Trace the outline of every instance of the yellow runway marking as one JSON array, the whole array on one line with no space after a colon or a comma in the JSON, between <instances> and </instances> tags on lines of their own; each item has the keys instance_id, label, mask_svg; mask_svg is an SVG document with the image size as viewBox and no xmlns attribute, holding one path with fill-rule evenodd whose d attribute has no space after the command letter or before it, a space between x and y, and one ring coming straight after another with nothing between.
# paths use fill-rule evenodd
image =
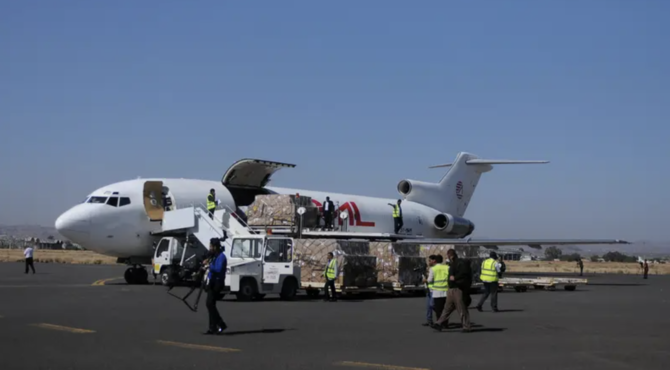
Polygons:
<instances>
[{"instance_id":1,"label":"yellow runway marking","mask_svg":"<svg viewBox=\"0 0 670 370\"><path fill-rule=\"evenodd\" d=\"M183 343L168 341L158 340L157 343L161 344L166 345L184 348L191 349L196 349L213 351L220 352L241 352L241 350L237 349L220 347L203 345L199 345L193 344Z\"/></svg>"},{"instance_id":2,"label":"yellow runway marking","mask_svg":"<svg viewBox=\"0 0 670 370\"><path fill-rule=\"evenodd\" d=\"M104 286L106 282L112 281L115 280L124 278L122 277L115 277L113 278L101 279L96 281L91 285L94 286Z\"/></svg>"},{"instance_id":3,"label":"yellow runway marking","mask_svg":"<svg viewBox=\"0 0 670 370\"><path fill-rule=\"evenodd\" d=\"M357 367L374 368L388 370L429 370L431 369L412 367L406 367L380 364L366 363L358 362L345 361L341 362L335 363L335 365L344 366Z\"/></svg>"},{"instance_id":4,"label":"yellow runway marking","mask_svg":"<svg viewBox=\"0 0 670 370\"><path fill-rule=\"evenodd\" d=\"M44 323L41 323L37 324L33 324L33 326L40 327L40 328L56 330L69 332L74 333L82 334L87 333L95 333L95 331L91 330L76 328L50 324Z\"/></svg>"}]
</instances>

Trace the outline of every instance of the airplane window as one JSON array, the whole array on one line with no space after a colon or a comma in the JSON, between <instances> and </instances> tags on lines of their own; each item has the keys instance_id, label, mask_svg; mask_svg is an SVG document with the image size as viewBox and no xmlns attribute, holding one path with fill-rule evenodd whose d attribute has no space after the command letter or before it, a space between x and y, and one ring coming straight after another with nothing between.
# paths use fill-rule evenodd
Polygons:
<instances>
[{"instance_id":1,"label":"airplane window","mask_svg":"<svg viewBox=\"0 0 670 370\"><path fill-rule=\"evenodd\" d=\"M120 197L119 207L121 207L127 205L131 203L130 199L127 197L122 197L121 199Z\"/></svg>"},{"instance_id":2,"label":"airplane window","mask_svg":"<svg viewBox=\"0 0 670 370\"><path fill-rule=\"evenodd\" d=\"M108 199L107 197L97 196L92 196L88 201L88 203L104 204L107 200Z\"/></svg>"},{"instance_id":3,"label":"airplane window","mask_svg":"<svg viewBox=\"0 0 670 370\"><path fill-rule=\"evenodd\" d=\"M87 197L84 201L83 203L87 203L89 201L89 197Z\"/></svg>"},{"instance_id":4,"label":"airplane window","mask_svg":"<svg viewBox=\"0 0 670 370\"><path fill-rule=\"evenodd\" d=\"M107 202L106 204L111 206L116 207L118 206L118 197L110 197Z\"/></svg>"}]
</instances>

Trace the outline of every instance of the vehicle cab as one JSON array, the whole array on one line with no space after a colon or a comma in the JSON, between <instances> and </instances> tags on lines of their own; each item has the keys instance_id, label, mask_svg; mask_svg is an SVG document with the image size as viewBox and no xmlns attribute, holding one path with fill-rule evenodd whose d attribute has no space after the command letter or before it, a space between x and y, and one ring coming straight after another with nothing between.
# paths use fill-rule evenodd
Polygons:
<instances>
[{"instance_id":1,"label":"vehicle cab","mask_svg":"<svg viewBox=\"0 0 670 370\"><path fill-rule=\"evenodd\" d=\"M178 273L183 270L196 270L207 256L208 250L197 241L193 239L189 240L185 238L169 237L163 237L157 244L154 252L153 263L153 273L154 277L159 277L162 284L167 286L175 284L178 281L174 281L179 275Z\"/></svg>"},{"instance_id":2,"label":"vehicle cab","mask_svg":"<svg viewBox=\"0 0 670 370\"><path fill-rule=\"evenodd\" d=\"M300 276L300 267L295 265L293 259L293 239L288 237L268 235L246 235L233 237L231 250L227 253L228 261L225 283L230 293L234 293L239 300L246 300L259 299L268 294L279 294L282 299L292 299L296 294L299 288Z\"/></svg>"}]
</instances>

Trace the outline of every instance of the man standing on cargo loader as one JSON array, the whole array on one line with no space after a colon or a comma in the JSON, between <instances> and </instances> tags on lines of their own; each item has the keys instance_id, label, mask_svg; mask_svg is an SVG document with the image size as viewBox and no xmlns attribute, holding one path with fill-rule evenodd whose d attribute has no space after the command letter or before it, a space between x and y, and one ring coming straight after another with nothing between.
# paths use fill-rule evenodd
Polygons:
<instances>
[{"instance_id":1,"label":"man standing on cargo loader","mask_svg":"<svg viewBox=\"0 0 670 370\"><path fill-rule=\"evenodd\" d=\"M325 201L322 206L324 219L324 229L328 230L332 230L333 228L334 203L330 200L329 196L327 196Z\"/></svg>"},{"instance_id":2,"label":"man standing on cargo loader","mask_svg":"<svg viewBox=\"0 0 670 370\"><path fill-rule=\"evenodd\" d=\"M206 207L207 205L207 210L211 219L214 219L214 212L216 208L217 204L216 200L215 199L215 189L210 189L210 192L207 197L207 202Z\"/></svg>"},{"instance_id":3,"label":"man standing on cargo loader","mask_svg":"<svg viewBox=\"0 0 670 370\"><path fill-rule=\"evenodd\" d=\"M469 292L472 282L472 275L469 261L458 258L454 249L450 249L446 254L451 263L449 267L448 274L449 281L446 302L443 310L439 318L432 328L440 332L447 323L449 317L456 309L460 314L463 332L471 332L471 326L468 308L471 301Z\"/></svg>"},{"instance_id":4,"label":"man standing on cargo loader","mask_svg":"<svg viewBox=\"0 0 670 370\"><path fill-rule=\"evenodd\" d=\"M499 286L498 279L498 275L501 270L501 264L497 260L497 254L492 251L489 258L483 261L481 265L481 270L480 279L484 285L485 291L476 307L478 311L482 312L482 307L486 299L491 295L491 307L494 312L498 312L497 301L497 295Z\"/></svg>"},{"instance_id":5,"label":"man standing on cargo loader","mask_svg":"<svg viewBox=\"0 0 670 370\"><path fill-rule=\"evenodd\" d=\"M430 287L430 293L432 304L432 309L435 313L436 317L439 318L443 311L445 306L448 289L448 282L449 266L444 264L443 263L443 259L441 255L434 255L433 258L429 275L426 281ZM432 312L428 311L429 325L432 326ZM444 326L448 323L445 321Z\"/></svg>"},{"instance_id":6,"label":"man standing on cargo loader","mask_svg":"<svg viewBox=\"0 0 670 370\"><path fill-rule=\"evenodd\" d=\"M332 252L328 252L328 261L326 267L324 271L324 277L326 281L324 287L324 295L325 293L324 301L328 301L335 302L336 300L335 282L338 276L338 269L337 262ZM331 294L329 297L329 287Z\"/></svg>"},{"instance_id":7,"label":"man standing on cargo loader","mask_svg":"<svg viewBox=\"0 0 670 370\"><path fill-rule=\"evenodd\" d=\"M403 221L401 205L402 200L398 199L396 204L389 203L387 204L393 207L394 232L394 234L398 234L404 224Z\"/></svg>"}]
</instances>

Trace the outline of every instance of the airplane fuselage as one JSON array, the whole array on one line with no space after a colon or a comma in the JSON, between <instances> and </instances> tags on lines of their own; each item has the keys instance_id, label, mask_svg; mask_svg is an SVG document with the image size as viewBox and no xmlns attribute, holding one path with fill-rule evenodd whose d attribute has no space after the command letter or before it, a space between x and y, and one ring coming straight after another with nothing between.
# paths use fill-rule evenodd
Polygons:
<instances>
[{"instance_id":1,"label":"airplane fuselage","mask_svg":"<svg viewBox=\"0 0 670 370\"><path fill-rule=\"evenodd\" d=\"M158 238L150 234L161 230L161 222L150 221L144 206L143 186L146 181L162 181L164 187L169 189L167 195L171 201L173 209L195 206L205 207L206 198L211 188L216 190L216 198L221 202L217 208L226 208L234 211L238 205L230 191L219 182L193 179L137 179L112 184L98 189L89 195L84 203L76 205L58 218L56 226L60 233L85 248L102 254L120 258L141 257L151 257L153 253L153 243ZM349 217L345 220L339 219L333 221L339 224L346 223L347 232L386 233L394 234L394 223L390 203L394 203L398 200L290 188L266 187L267 193L284 194L298 194L312 198L314 204L320 207L328 195L337 209L347 212ZM434 227L433 220L439 212L429 207L409 201L403 201L401 205L404 225L400 232L413 235L421 235L428 238L449 238ZM129 204L120 206L108 203L119 202L110 198L129 198Z\"/></svg>"}]
</instances>

